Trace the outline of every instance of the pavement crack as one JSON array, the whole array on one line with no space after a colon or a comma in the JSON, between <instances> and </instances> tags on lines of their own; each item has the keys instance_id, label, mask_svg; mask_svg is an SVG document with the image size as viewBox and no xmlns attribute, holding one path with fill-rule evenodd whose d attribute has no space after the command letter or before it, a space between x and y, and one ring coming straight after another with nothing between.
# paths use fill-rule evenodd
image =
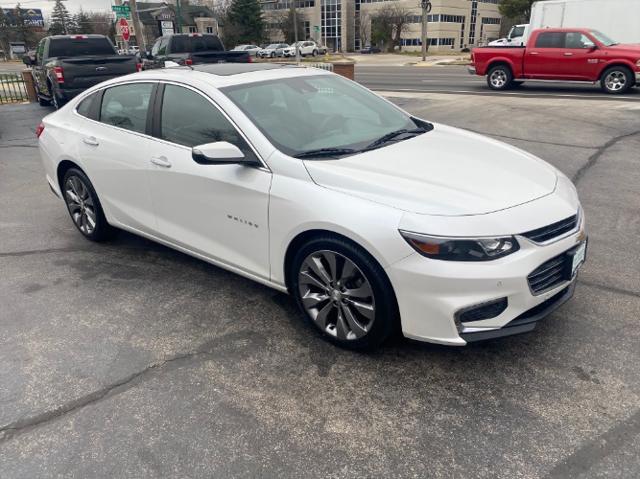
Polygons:
<instances>
[{"instance_id":1,"label":"pavement crack","mask_svg":"<svg viewBox=\"0 0 640 479\"><path fill-rule=\"evenodd\" d=\"M208 359L213 359L219 355L224 357L255 352L256 347L266 343L266 339L260 334L250 331L239 331L222 335L204 343L190 352L177 354L166 359L150 364L145 368L107 385L97 390L63 404L53 409L31 416L19 419L10 423L0 426L0 446L15 437L55 421L86 407L123 393L131 389L149 378L155 373L167 370L172 365L179 366L200 357Z\"/></svg>"},{"instance_id":2,"label":"pavement crack","mask_svg":"<svg viewBox=\"0 0 640 479\"><path fill-rule=\"evenodd\" d=\"M617 294L634 297L636 298L640 298L640 292L633 291L613 286L605 285L588 281L583 280L579 280L579 283L584 285L590 287Z\"/></svg>"},{"instance_id":3,"label":"pavement crack","mask_svg":"<svg viewBox=\"0 0 640 479\"><path fill-rule=\"evenodd\" d=\"M591 146L577 145L573 144L554 142L546 141L527 138L514 137L510 136L481 131L468 128L463 128L466 130L478 134L498 138L510 140L522 141L531 143L551 145L555 146L576 148L585 149L595 149L599 147Z\"/></svg>"},{"instance_id":4,"label":"pavement crack","mask_svg":"<svg viewBox=\"0 0 640 479\"><path fill-rule=\"evenodd\" d=\"M640 134L640 131L635 131L630 133L626 133L615 137L606 142L604 145L600 146L594 154L590 156L586 163L579 168L572 178L573 182L576 186L584 176L598 161L601 156L610 148L619 142L630 137Z\"/></svg>"},{"instance_id":5,"label":"pavement crack","mask_svg":"<svg viewBox=\"0 0 640 479\"><path fill-rule=\"evenodd\" d=\"M85 395L68 402L54 409L32 416L19 419L13 422L0 427L0 444L9 440L18 435L37 427L48 423L88 406L96 403L107 398L129 390L141 381L143 377L151 373L164 367L170 363L191 358L203 353L197 349L195 352L177 355L159 362L153 363L145 368L117 381Z\"/></svg>"}]
</instances>

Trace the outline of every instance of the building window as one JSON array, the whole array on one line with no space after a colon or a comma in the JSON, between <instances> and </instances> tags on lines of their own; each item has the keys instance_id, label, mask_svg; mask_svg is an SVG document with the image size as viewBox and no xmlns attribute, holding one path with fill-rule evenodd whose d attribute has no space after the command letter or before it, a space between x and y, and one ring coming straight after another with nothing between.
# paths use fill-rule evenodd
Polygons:
<instances>
[{"instance_id":1,"label":"building window","mask_svg":"<svg viewBox=\"0 0 640 479\"><path fill-rule=\"evenodd\" d=\"M206 29L206 33L211 34L215 33L214 32L214 28L211 26L207 26Z\"/></svg>"},{"instance_id":2,"label":"building window","mask_svg":"<svg viewBox=\"0 0 640 479\"><path fill-rule=\"evenodd\" d=\"M189 26L188 28L188 32L191 33L197 33L197 27L193 26Z\"/></svg>"}]
</instances>

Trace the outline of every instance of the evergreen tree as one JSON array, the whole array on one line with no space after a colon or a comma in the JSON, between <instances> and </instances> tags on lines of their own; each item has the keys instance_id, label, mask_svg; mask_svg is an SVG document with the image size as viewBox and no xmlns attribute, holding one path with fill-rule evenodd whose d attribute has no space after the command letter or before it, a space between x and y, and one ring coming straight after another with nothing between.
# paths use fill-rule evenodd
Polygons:
<instances>
[{"instance_id":1,"label":"evergreen tree","mask_svg":"<svg viewBox=\"0 0 640 479\"><path fill-rule=\"evenodd\" d=\"M89 34L94 33L93 29L93 25L90 18L89 14L85 13L81 7L79 11L73 18L75 33L84 34Z\"/></svg>"},{"instance_id":2,"label":"evergreen tree","mask_svg":"<svg viewBox=\"0 0 640 479\"><path fill-rule=\"evenodd\" d=\"M9 37L8 39L9 31L9 23L3 9L0 6L0 50L2 50L5 56L8 56L8 45Z\"/></svg>"},{"instance_id":3,"label":"evergreen tree","mask_svg":"<svg viewBox=\"0 0 640 479\"><path fill-rule=\"evenodd\" d=\"M518 21L528 21L531 13L532 4L537 0L503 0L499 5L499 10L502 15L508 18L514 19Z\"/></svg>"},{"instance_id":4,"label":"evergreen tree","mask_svg":"<svg viewBox=\"0 0 640 479\"><path fill-rule=\"evenodd\" d=\"M227 13L227 17L224 23L224 33L227 44L234 45L244 43L261 43L264 37L265 25L259 0L232 0Z\"/></svg>"},{"instance_id":5,"label":"evergreen tree","mask_svg":"<svg viewBox=\"0 0 640 479\"><path fill-rule=\"evenodd\" d=\"M56 0L51 16L49 28L49 35L55 35L68 34L72 32L72 20L71 16L61 0Z\"/></svg>"},{"instance_id":6,"label":"evergreen tree","mask_svg":"<svg viewBox=\"0 0 640 479\"><path fill-rule=\"evenodd\" d=\"M15 8L13 14L14 20L14 24L15 40L24 42L28 48L33 42L34 36L33 32L29 26L26 22L19 2Z\"/></svg>"}]
</instances>

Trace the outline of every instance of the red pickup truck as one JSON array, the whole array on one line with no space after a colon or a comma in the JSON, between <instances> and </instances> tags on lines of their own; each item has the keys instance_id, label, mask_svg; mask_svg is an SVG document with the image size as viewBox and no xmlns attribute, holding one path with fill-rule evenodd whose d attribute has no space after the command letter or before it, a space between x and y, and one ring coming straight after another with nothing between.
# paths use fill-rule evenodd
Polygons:
<instances>
[{"instance_id":1,"label":"red pickup truck","mask_svg":"<svg viewBox=\"0 0 640 479\"><path fill-rule=\"evenodd\" d=\"M640 82L640 45L624 45L616 43L605 35L595 30L578 28L563 28L561 29L539 29L532 32L525 47L482 47L473 49L469 73L487 77L488 86L495 90L504 90L520 84L526 80L599 83L606 93L621 94Z\"/></svg>"}]
</instances>

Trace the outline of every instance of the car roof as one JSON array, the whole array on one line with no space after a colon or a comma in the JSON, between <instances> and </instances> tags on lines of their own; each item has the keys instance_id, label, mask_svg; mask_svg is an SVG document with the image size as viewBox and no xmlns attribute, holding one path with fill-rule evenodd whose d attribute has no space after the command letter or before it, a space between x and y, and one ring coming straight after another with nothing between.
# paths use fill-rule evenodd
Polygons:
<instances>
[{"instance_id":1,"label":"car roof","mask_svg":"<svg viewBox=\"0 0 640 479\"><path fill-rule=\"evenodd\" d=\"M228 86L288 78L324 74L332 74L325 70L290 64L256 63L223 63L221 64L206 64L196 65L192 67L182 66L148 70L109 80L110 83L119 83L125 80L129 81L146 79L153 80L166 80L180 82L188 84L192 82L203 82L215 88L222 88Z\"/></svg>"}]
</instances>

